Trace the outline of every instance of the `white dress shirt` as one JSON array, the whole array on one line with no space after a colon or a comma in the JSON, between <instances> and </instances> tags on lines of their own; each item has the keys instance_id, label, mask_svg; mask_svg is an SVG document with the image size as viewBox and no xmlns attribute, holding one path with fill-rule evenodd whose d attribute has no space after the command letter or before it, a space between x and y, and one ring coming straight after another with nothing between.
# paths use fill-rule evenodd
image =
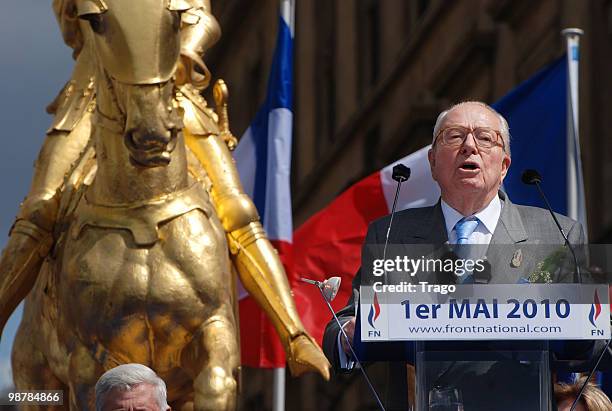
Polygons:
<instances>
[{"instance_id":1,"label":"white dress shirt","mask_svg":"<svg viewBox=\"0 0 612 411\"><path fill-rule=\"evenodd\" d=\"M493 199L485 208L473 215L480 221L475 230L470 236L468 240L469 244L479 244L488 245L490 242L501 215L502 203L497 195ZM441 200L441 207L447 231L448 239L450 244L456 244L457 240L457 234L454 228L458 221L467 216L463 215L449 205L443 200Z\"/></svg>"}]
</instances>

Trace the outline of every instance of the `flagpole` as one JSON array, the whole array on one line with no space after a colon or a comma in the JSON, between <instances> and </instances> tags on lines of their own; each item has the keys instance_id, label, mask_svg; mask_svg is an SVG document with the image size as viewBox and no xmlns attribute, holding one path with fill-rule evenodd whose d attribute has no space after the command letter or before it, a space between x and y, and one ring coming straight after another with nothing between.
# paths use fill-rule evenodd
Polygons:
<instances>
[{"instance_id":1,"label":"flagpole","mask_svg":"<svg viewBox=\"0 0 612 411\"><path fill-rule=\"evenodd\" d=\"M272 407L273 411L285 411L286 372L285 367L273 369L273 402ZM291 33L291 37L294 38L295 16L295 0L280 0L280 14L282 18L288 25Z\"/></svg>"},{"instance_id":2,"label":"flagpole","mask_svg":"<svg viewBox=\"0 0 612 411\"><path fill-rule=\"evenodd\" d=\"M567 28L561 31L566 40L568 72L567 83L567 174L567 211L569 217L578 221L582 224L588 239L587 230L587 222L583 175L582 170L579 133L579 70L580 48L580 37L584 34L583 30L576 28Z\"/></svg>"}]
</instances>

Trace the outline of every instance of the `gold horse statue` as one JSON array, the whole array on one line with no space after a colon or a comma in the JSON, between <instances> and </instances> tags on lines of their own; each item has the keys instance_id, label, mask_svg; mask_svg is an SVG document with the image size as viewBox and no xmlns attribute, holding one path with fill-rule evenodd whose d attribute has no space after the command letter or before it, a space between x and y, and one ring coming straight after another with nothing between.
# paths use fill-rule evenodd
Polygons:
<instances>
[{"instance_id":1,"label":"gold horse statue","mask_svg":"<svg viewBox=\"0 0 612 411\"><path fill-rule=\"evenodd\" d=\"M329 378L328 362L299 320L280 261L264 234L251 201L242 191L228 146L235 144L227 125L226 92L221 84L214 90L221 117L210 111L194 86L194 78L206 83L209 75L200 57L204 47L195 34L208 34L215 23L207 0L56 0L81 19L71 26L79 29L78 57L73 79L61 94L58 110L68 113L54 128L73 127L62 139L75 133L75 140L45 142L35 173L31 201L25 200L2 258L0 282L0 330L20 300L27 295L23 317L13 347L13 373L17 389L62 389L71 410L93 410L95 382L104 371L121 363L136 362L152 367L168 384L168 401L175 410L228 410L235 409L239 368L238 330L236 321L234 268L244 285L272 320L286 350L289 367L295 375L311 370ZM47 169L57 181L57 166L52 157L62 153L75 158L62 182L48 182ZM74 99L70 97L79 84L86 84L78 104L82 118L71 120ZM38 406L50 410L63 407Z\"/></svg>"}]
</instances>

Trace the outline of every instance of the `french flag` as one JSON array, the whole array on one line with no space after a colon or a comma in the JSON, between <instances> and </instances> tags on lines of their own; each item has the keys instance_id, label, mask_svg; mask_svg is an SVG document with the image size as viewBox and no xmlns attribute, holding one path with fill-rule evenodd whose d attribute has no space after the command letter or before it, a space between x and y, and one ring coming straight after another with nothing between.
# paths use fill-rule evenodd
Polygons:
<instances>
[{"instance_id":1,"label":"french flag","mask_svg":"<svg viewBox=\"0 0 612 411\"><path fill-rule=\"evenodd\" d=\"M293 228L290 189L290 172L293 116L292 112L293 96L293 35L289 21L291 13L285 13L281 9L276 47L268 83L266 99L250 126L242 137L234 153L236 163L245 192L252 198L260 215L262 224L271 242L278 251L286 271L290 269L290 259ZM285 358L284 351L273 327L263 312L245 291L241 289L239 302L242 364L253 367L276 368L285 367Z\"/></svg>"},{"instance_id":2,"label":"french flag","mask_svg":"<svg viewBox=\"0 0 612 411\"><path fill-rule=\"evenodd\" d=\"M405 183L398 199L398 209L429 206L436 203L440 194L438 186L432 178L428 165L427 154L429 145L410 155L391 164L358 182L342 193L325 208L308 220L294 232L294 278L305 277L321 281L332 276L340 276L342 280L341 287L331 306L337 311L344 306L352 292L351 282L361 262L361 247L370 222L390 213L397 185L391 177L393 166L400 162L411 168L411 176L409 182ZM294 297L303 322L306 328L317 341L321 343L324 329L331 316L327 310L317 288L294 281Z\"/></svg>"}]
</instances>

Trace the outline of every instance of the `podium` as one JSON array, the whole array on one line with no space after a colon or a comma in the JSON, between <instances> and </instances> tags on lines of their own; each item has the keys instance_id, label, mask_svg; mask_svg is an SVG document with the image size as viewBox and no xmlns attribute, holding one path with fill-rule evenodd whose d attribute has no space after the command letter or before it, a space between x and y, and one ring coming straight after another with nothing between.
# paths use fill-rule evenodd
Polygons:
<instances>
[{"instance_id":1,"label":"podium","mask_svg":"<svg viewBox=\"0 0 612 411\"><path fill-rule=\"evenodd\" d=\"M407 293L377 293L362 287L355 333L355 351L362 361L387 361L393 364L409 363L415 366L415 395L411 402L417 410L446 410L547 411L554 410L553 399L552 370L563 366L559 359L581 359L570 357L585 355L595 347L594 340L610 339L609 312L607 285L520 284L471 286L439 301L435 296L419 296Z\"/></svg>"},{"instance_id":2,"label":"podium","mask_svg":"<svg viewBox=\"0 0 612 411\"><path fill-rule=\"evenodd\" d=\"M436 391L455 390L460 396L461 404L465 410L528 410L549 411L552 399L552 379L550 374L549 351L547 343L537 344L527 342L510 347L496 345L478 348L469 346L453 347L446 344L442 346L418 342L415 347L416 391L416 410L426 410L436 404L441 410L452 404L448 397L436 398Z\"/></svg>"}]
</instances>

